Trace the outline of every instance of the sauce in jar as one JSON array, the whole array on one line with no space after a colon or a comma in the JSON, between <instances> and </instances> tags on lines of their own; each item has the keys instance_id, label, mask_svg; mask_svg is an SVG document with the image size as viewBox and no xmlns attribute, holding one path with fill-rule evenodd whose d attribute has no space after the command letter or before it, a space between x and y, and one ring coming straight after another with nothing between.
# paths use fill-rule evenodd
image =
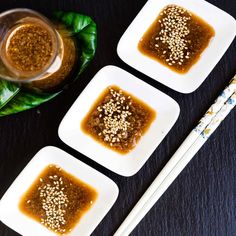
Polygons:
<instances>
[{"instance_id":1,"label":"sauce in jar","mask_svg":"<svg viewBox=\"0 0 236 236\"><path fill-rule=\"evenodd\" d=\"M45 92L60 89L73 74L77 57L77 45L71 33L67 31L65 27L56 23L57 24L53 24L39 13L26 9L6 12L1 21L3 25L0 36L1 44L0 53L1 57L0 64L0 76L11 81L20 83L25 87Z\"/></svg>"}]
</instances>

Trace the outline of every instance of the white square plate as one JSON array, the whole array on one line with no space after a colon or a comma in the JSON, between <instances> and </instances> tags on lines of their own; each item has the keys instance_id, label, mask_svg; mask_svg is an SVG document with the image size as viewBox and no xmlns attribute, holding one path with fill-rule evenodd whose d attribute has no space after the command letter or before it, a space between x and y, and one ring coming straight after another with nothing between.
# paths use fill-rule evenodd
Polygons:
<instances>
[{"instance_id":1,"label":"white square plate","mask_svg":"<svg viewBox=\"0 0 236 236\"><path fill-rule=\"evenodd\" d=\"M173 99L151 86L135 77L129 73L115 66L106 66L97 73L72 106L62 121L59 128L59 136L63 142L107 168L123 176L130 176L136 173L140 169L163 139L177 120L180 110L178 104ZM135 148L127 154L123 155L103 146L81 130L81 122L99 96L107 87L115 84L123 90L140 99L149 105L156 111L157 115L149 128L140 140Z\"/></svg>"},{"instance_id":2,"label":"white square plate","mask_svg":"<svg viewBox=\"0 0 236 236\"><path fill-rule=\"evenodd\" d=\"M20 212L18 206L21 196L27 191L34 181L46 166L53 164L60 166L64 170L86 183L95 188L98 193L97 199L92 207L85 213L72 231L68 236L76 236L81 235L86 236L90 235L112 206L117 198L118 194L118 188L114 182L102 174L95 170L63 151L55 147L49 146L40 150L28 164L7 191L0 201L0 220L5 224L17 232L24 236L55 236L56 234L50 231L45 227L39 223Z\"/></svg>"},{"instance_id":3,"label":"white square plate","mask_svg":"<svg viewBox=\"0 0 236 236\"><path fill-rule=\"evenodd\" d=\"M218 62L232 42L236 34L236 22L234 18L225 12L211 4L203 0L149 0L130 25L120 40L118 45L117 52L120 58L126 63L143 73L178 92L189 93L197 89L203 82ZM155 20L163 8L170 4L176 4L194 13L210 24L215 29L215 35L206 49L202 53L200 58L186 74L179 74L173 71L156 61L142 54L137 47L139 41L150 26Z\"/></svg>"}]
</instances>

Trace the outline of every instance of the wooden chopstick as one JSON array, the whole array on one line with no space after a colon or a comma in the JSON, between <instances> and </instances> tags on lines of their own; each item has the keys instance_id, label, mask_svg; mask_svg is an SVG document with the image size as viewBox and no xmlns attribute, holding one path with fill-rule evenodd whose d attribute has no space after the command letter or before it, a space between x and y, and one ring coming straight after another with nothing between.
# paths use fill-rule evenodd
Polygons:
<instances>
[{"instance_id":1,"label":"wooden chopstick","mask_svg":"<svg viewBox=\"0 0 236 236\"><path fill-rule=\"evenodd\" d=\"M195 127L172 157L141 198L115 233L114 236L124 236L129 235L136 226L152 207L168 188L194 156L220 124L233 108L236 103L236 75L231 81L229 85L219 96L214 103L208 110L205 114L203 118L199 122L199 124Z\"/></svg>"}]
</instances>

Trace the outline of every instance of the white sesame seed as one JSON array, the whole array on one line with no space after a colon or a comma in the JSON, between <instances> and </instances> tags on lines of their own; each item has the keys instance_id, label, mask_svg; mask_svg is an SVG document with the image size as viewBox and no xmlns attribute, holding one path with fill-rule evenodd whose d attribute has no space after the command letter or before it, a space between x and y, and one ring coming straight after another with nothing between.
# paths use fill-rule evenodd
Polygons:
<instances>
[{"instance_id":1,"label":"white sesame seed","mask_svg":"<svg viewBox=\"0 0 236 236\"><path fill-rule=\"evenodd\" d=\"M157 21L162 22L164 22L160 25L161 29L158 36L156 38L155 36L156 44L157 46L160 40L163 44L167 44L167 48L171 51L168 54L168 58L166 58L167 63L172 58L173 58L178 62L182 62L178 59L180 59L184 58L184 51L188 49L186 37L190 32L187 26L187 20L188 22L191 18L191 14L186 10L182 8L175 5L168 5L161 13L162 18ZM163 50L162 54L166 54L168 52L165 50ZM187 53L187 56L189 56L189 53ZM171 64L175 64L173 62L173 60ZM188 57L185 57L186 58L188 59ZM170 63L167 64L170 65Z\"/></svg>"}]
</instances>

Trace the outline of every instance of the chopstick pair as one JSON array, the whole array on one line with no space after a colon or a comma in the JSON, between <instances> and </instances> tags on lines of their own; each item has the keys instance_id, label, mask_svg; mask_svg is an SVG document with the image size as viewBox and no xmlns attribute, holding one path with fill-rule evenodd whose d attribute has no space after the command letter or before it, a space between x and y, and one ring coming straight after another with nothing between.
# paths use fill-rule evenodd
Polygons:
<instances>
[{"instance_id":1,"label":"chopstick pair","mask_svg":"<svg viewBox=\"0 0 236 236\"><path fill-rule=\"evenodd\" d=\"M233 108L236 104L236 75L230 82L228 86L224 90L218 97L212 106L208 110L200 121L198 125L194 128L168 162L140 199L113 236L125 236L130 234L137 225L173 182L181 172L207 140Z\"/></svg>"}]
</instances>

